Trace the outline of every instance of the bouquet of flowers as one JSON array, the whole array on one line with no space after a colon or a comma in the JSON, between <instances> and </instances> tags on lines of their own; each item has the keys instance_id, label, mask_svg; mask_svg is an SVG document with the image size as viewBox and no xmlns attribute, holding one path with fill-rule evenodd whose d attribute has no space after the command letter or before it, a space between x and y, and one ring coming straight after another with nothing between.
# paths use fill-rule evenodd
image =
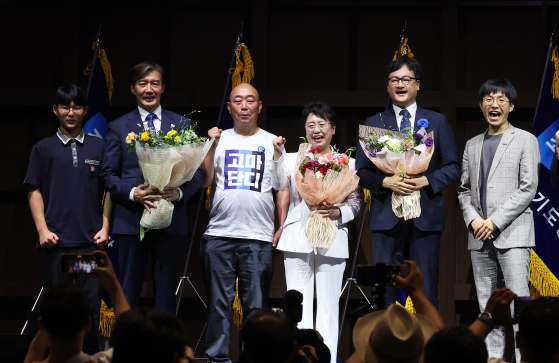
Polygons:
<instances>
[{"instance_id":1,"label":"bouquet of flowers","mask_svg":"<svg viewBox=\"0 0 559 363\"><path fill-rule=\"evenodd\" d=\"M138 157L140 167L145 180L149 185L149 189L155 189L161 191L167 186L172 187L178 187L186 182L191 180L213 143L214 139L208 140L204 137L198 137L195 132L195 124L175 129L175 125L171 125L172 129L166 135L163 131L145 130L138 135L133 132L128 134L125 141L128 145L128 152L135 150ZM174 205L163 199L154 202L157 208L148 213L145 209L140 223L141 227L148 229L164 229L171 224Z\"/></svg>"},{"instance_id":2,"label":"bouquet of flowers","mask_svg":"<svg viewBox=\"0 0 559 363\"><path fill-rule=\"evenodd\" d=\"M423 128L415 133L402 134L385 129L360 125L359 132L360 144L368 158L383 172L388 175L399 174L403 177L420 174L427 170L430 161L435 149L432 130L428 135ZM402 217L406 220L419 217L421 213L420 201L420 191L415 191L410 195L404 196L392 193L392 209L397 217ZM421 126L419 121L429 122L424 119L418 120L418 126Z\"/></svg>"},{"instance_id":3,"label":"bouquet of flowers","mask_svg":"<svg viewBox=\"0 0 559 363\"><path fill-rule=\"evenodd\" d=\"M321 203L335 204L344 201L347 197L358 185L359 179L356 175L356 170L349 169L349 156L355 148L348 149L347 154L331 151L316 160L313 154L319 147L313 148L311 144L303 143L299 146L295 174L295 184L301 196L312 209L306 227L306 234L309 244L317 254L317 249L329 249L336 237L337 230L333 221L329 218L322 217L315 209Z\"/></svg>"}]
</instances>

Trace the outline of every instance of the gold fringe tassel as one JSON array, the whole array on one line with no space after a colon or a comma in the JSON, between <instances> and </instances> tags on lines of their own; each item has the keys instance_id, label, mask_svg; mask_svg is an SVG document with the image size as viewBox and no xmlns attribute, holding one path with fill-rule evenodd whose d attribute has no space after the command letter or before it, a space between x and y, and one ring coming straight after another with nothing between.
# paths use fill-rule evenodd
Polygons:
<instances>
[{"instance_id":1,"label":"gold fringe tassel","mask_svg":"<svg viewBox=\"0 0 559 363\"><path fill-rule=\"evenodd\" d=\"M207 188L206 195L206 199L205 208L206 210L210 210L211 208L210 197L211 199L211 186Z\"/></svg>"},{"instance_id":2,"label":"gold fringe tassel","mask_svg":"<svg viewBox=\"0 0 559 363\"><path fill-rule=\"evenodd\" d=\"M414 314L416 313L416 311L414 307L413 303L410 297L408 295L406 302L405 309Z\"/></svg>"},{"instance_id":3,"label":"gold fringe tassel","mask_svg":"<svg viewBox=\"0 0 559 363\"><path fill-rule=\"evenodd\" d=\"M109 309L105 302L102 299L100 313L99 330L104 337L110 337L112 332L112 328L115 322L115 318L114 309L112 308Z\"/></svg>"},{"instance_id":4,"label":"gold fringe tassel","mask_svg":"<svg viewBox=\"0 0 559 363\"><path fill-rule=\"evenodd\" d=\"M400 50L400 53L402 56L407 55L409 59L414 57L414 54L412 53L410 48L408 44L407 43L408 39L407 37L404 41ZM394 61L397 59L398 55L398 51L396 51L392 61Z\"/></svg>"},{"instance_id":5,"label":"gold fringe tassel","mask_svg":"<svg viewBox=\"0 0 559 363\"><path fill-rule=\"evenodd\" d=\"M244 64L244 70L242 82L245 83L250 83L254 77L254 67L252 59L249 51L247 46L243 44L243 59L245 63Z\"/></svg>"},{"instance_id":6,"label":"gold fringe tassel","mask_svg":"<svg viewBox=\"0 0 559 363\"><path fill-rule=\"evenodd\" d=\"M114 93L114 81L112 75L111 67L105 52L103 49L99 49L99 57L101 61L101 65L102 65L106 80L108 91L109 102L111 101L113 93Z\"/></svg>"},{"instance_id":7,"label":"gold fringe tassel","mask_svg":"<svg viewBox=\"0 0 559 363\"><path fill-rule=\"evenodd\" d=\"M552 58L554 62L555 71L553 80L552 85L552 94L554 99L555 99L559 98L559 56L557 50L557 46L553 49Z\"/></svg>"},{"instance_id":8,"label":"gold fringe tassel","mask_svg":"<svg viewBox=\"0 0 559 363\"><path fill-rule=\"evenodd\" d=\"M410 297L408 295L405 306L403 306L403 307L411 313L414 314L416 314L416 310L415 309L412 301ZM402 306L401 303L397 301L395 303L400 306Z\"/></svg>"},{"instance_id":9,"label":"gold fringe tassel","mask_svg":"<svg viewBox=\"0 0 559 363\"><path fill-rule=\"evenodd\" d=\"M236 55L236 67L229 70L229 73L232 74L232 89L242 83L250 83L254 77L254 65L247 46L243 43L237 47L235 51ZM241 59L241 54L244 61L244 65ZM241 73L244 75L241 78Z\"/></svg>"},{"instance_id":10,"label":"gold fringe tassel","mask_svg":"<svg viewBox=\"0 0 559 363\"><path fill-rule=\"evenodd\" d=\"M532 248L531 252L529 272L529 276L531 296L559 296L559 281L556 277L539 257Z\"/></svg>"},{"instance_id":11,"label":"gold fringe tassel","mask_svg":"<svg viewBox=\"0 0 559 363\"><path fill-rule=\"evenodd\" d=\"M108 92L109 102L111 101L114 90L114 81L112 75L111 67L109 62L105 51L101 47L102 42L98 41L93 43L92 49L95 49L96 44L99 44L99 48L98 57L100 59L107 85ZM90 63L84 71L84 75L89 75L91 71L91 65Z\"/></svg>"},{"instance_id":12,"label":"gold fringe tassel","mask_svg":"<svg viewBox=\"0 0 559 363\"><path fill-rule=\"evenodd\" d=\"M236 290L235 297L232 308L234 313L233 317L233 321L236 326L240 329L243 321L243 315L242 306L238 293L238 277L236 280Z\"/></svg>"},{"instance_id":13,"label":"gold fringe tassel","mask_svg":"<svg viewBox=\"0 0 559 363\"><path fill-rule=\"evenodd\" d=\"M370 201L371 199L371 194L369 190L367 189L363 189L364 197L364 202L366 203ZM370 211L371 204L369 204L368 209Z\"/></svg>"}]
</instances>

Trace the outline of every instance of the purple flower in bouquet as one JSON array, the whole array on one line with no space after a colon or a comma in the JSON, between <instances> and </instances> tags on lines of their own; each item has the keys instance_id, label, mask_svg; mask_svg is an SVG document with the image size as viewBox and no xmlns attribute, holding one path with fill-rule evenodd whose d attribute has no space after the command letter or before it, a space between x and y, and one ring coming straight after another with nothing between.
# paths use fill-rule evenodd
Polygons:
<instances>
[{"instance_id":1,"label":"purple flower in bouquet","mask_svg":"<svg viewBox=\"0 0 559 363\"><path fill-rule=\"evenodd\" d=\"M368 150L370 150L370 144L365 144L365 148Z\"/></svg>"},{"instance_id":2,"label":"purple flower in bouquet","mask_svg":"<svg viewBox=\"0 0 559 363\"><path fill-rule=\"evenodd\" d=\"M378 152L382 151L382 146L380 147L375 151Z\"/></svg>"},{"instance_id":3,"label":"purple flower in bouquet","mask_svg":"<svg viewBox=\"0 0 559 363\"><path fill-rule=\"evenodd\" d=\"M433 145L433 141L432 137L427 137L429 138L426 138L424 143L427 147L431 147Z\"/></svg>"},{"instance_id":4,"label":"purple flower in bouquet","mask_svg":"<svg viewBox=\"0 0 559 363\"><path fill-rule=\"evenodd\" d=\"M417 143L418 142L424 137L422 135L418 133L415 133L412 135L415 140L416 138Z\"/></svg>"},{"instance_id":5,"label":"purple flower in bouquet","mask_svg":"<svg viewBox=\"0 0 559 363\"><path fill-rule=\"evenodd\" d=\"M377 157L376 153L372 150L371 150L367 153L372 157Z\"/></svg>"}]
</instances>

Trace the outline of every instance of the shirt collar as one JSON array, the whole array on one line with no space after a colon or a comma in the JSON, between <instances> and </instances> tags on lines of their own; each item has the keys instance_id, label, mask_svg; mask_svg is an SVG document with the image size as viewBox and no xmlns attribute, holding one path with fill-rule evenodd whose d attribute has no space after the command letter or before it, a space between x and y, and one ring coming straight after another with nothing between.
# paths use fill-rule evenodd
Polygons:
<instances>
[{"instance_id":1,"label":"shirt collar","mask_svg":"<svg viewBox=\"0 0 559 363\"><path fill-rule=\"evenodd\" d=\"M413 104L406 108L410 114L410 120L414 120L417 110L417 104L415 101ZM396 116L398 118L402 117L400 114L401 108L393 104L393 108Z\"/></svg>"},{"instance_id":2,"label":"shirt collar","mask_svg":"<svg viewBox=\"0 0 559 363\"><path fill-rule=\"evenodd\" d=\"M56 134L58 137L62 142L65 145L72 139L66 135L62 133L60 129L58 129ZM77 141L83 144L85 136L83 129L79 132L81 133L74 139Z\"/></svg>"},{"instance_id":3,"label":"shirt collar","mask_svg":"<svg viewBox=\"0 0 559 363\"><path fill-rule=\"evenodd\" d=\"M138 105L138 109L141 117L142 122L144 122L146 118L150 113L139 106ZM153 112L157 117L158 120L162 120L161 119L162 108L160 104Z\"/></svg>"}]
</instances>

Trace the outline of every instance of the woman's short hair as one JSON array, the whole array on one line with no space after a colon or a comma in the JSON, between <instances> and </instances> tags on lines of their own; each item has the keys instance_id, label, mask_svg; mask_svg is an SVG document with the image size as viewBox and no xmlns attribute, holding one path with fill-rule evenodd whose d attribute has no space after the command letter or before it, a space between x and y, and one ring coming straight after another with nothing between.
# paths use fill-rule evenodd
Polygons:
<instances>
[{"instance_id":1,"label":"woman's short hair","mask_svg":"<svg viewBox=\"0 0 559 363\"><path fill-rule=\"evenodd\" d=\"M334 109L323 102L312 102L305 105L302 114L301 121L304 126L308 117L311 113L325 120L329 121L332 126L336 126L337 118L336 113Z\"/></svg>"}]
</instances>

